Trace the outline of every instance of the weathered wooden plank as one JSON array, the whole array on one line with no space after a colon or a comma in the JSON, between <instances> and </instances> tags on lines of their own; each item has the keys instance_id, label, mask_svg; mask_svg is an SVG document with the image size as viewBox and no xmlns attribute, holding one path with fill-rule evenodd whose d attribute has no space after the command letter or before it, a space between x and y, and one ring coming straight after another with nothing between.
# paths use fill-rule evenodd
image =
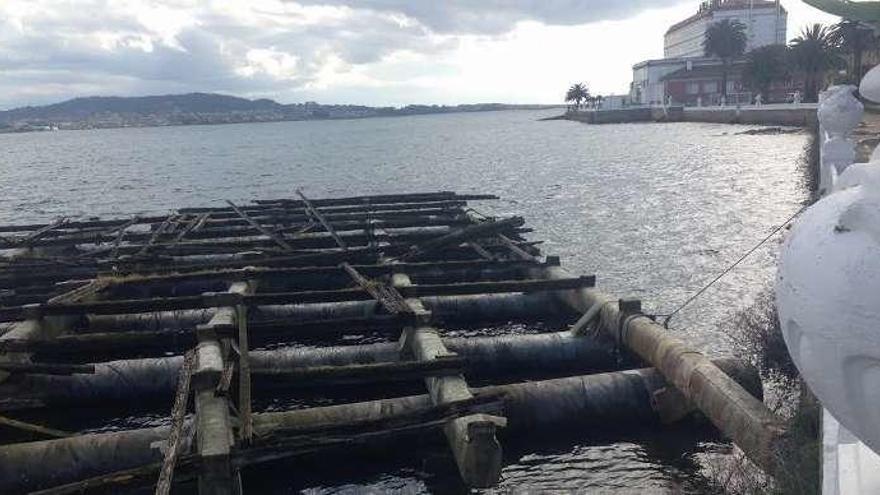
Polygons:
<instances>
[{"instance_id":1,"label":"weathered wooden plank","mask_svg":"<svg viewBox=\"0 0 880 495\"><path fill-rule=\"evenodd\" d=\"M339 247L345 250L349 249L347 245L339 235L334 228L303 193L299 190L296 191L302 200L308 212L321 223L321 224L333 238Z\"/></svg>"},{"instance_id":2,"label":"weathered wooden plank","mask_svg":"<svg viewBox=\"0 0 880 495\"><path fill-rule=\"evenodd\" d=\"M147 254L174 219L176 215L172 213L167 216L166 218L153 232L147 243L142 246L139 246L135 256L143 256ZM120 246L114 246L114 252L118 252Z\"/></svg>"},{"instance_id":3,"label":"weathered wooden plank","mask_svg":"<svg viewBox=\"0 0 880 495\"><path fill-rule=\"evenodd\" d=\"M31 233L24 238L15 240L15 243L20 246L28 246L32 244L32 242L42 237L52 230L56 229L64 225L68 222L67 218L62 217L47 225Z\"/></svg>"},{"instance_id":4,"label":"weathered wooden plank","mask_svg":"<svg viewBox=\"0 0 880 495\"><path fill-rule=\"evenodd\" d=\"M467 359L459 357L448 357L427 361L413 361L361 364L338 366L318 366L282 369L278 368L255 368L251 371L254 376L267 377L283 380L285 385L292 385L310 387L314 386L365 383L374 383L404 381L422 379L428 376L435 376L461 374L467 369Z\"/></svg>"},{"instance_id":5,"label":"weathered wooden plank","mask_svg":"<svg viewBox=\"0 0 880 495\"><path fill-rule=\"evenodd\" d=\"M238 399L240 426L239 436L243 444L247 445L252 441L254 429L253 425L251 387L251 369L249 361L249 344L247 307L239 304L236 308L236 322L238 326L238 345L239 375ZM248 288L252 291L254 284L250 283Z\"/></svg>"},{"instance_id":6,"label":"weathered wooden plank","mask_svg":"<svg viewBox=\"0 0 880 495\"><path fill-rule=\"evenodd\" d=\"M120 314L230 306L241 304L251 305L298 304L365 300L373 297L359 288L253 294L206 293L201 295L160 298L116 300L2 307L0 321L14 321L29 313L38 312L45 315L74 314ZM595 276L583 276L574 278L551 280L546 279L415 285L395 288L403 297L411 297L543 291L576 289L595 285Z\"/></svg>"},{"instance_id":7,"label":"weathered wooden plank","mask_svg":"<svg viewBox=\"0 0 880 495\"><path fill-rule=\"evenodd\" d=\"M473 487L488 487L496 484L501 474L502 450L495 433L496 427L506 425L506 418L481 414L477 414L457 418L446 423L443 428L464 484ZM400 339L400 348L403 355L410 354L418 361L428 361L448 358L453 355L445 346L436 329L421 324L404 329ZM468 400L474 397L462 374L452 376L430 376L425 378L425 384L433 405L439 405L456 401ZM392 285L403 293L413 285L409 276L403 273L395 273L392 277ZM418 298L411 298L406 301L415 314L425 313L426 309Z\"/></svg>"},{"instance_id":8,"label":"weathered wooden plank","mask_svg":"<svg viewBox=\"0 0 880 495\"><path fill-rule=\"evenodd\" d=\"M38 434L52 438L64 438L72 436L74 434L67 432L30 423L18 420L4 416L0 416L0 424L19 430Z\"/></svg>"},{"instance_id":9,"label":"weathered wooden plank","mask_svg":"<svg viewBox=\"0 0 880 495\"><path fill-rule=\"evenodd\" d=\"M369 280L362 275L348 263L344 263L340 265L352 278L357 284L381 304L388 312L392 314L411 313L410 309L402 295L393 288L379 282Z\"/></svg>"},{"instance_id":10,"label":"weathered wooden plank","mask_svg":"<svg viewBox=\"0 0 880 495\"><path fill-rule=\"evenodd\" d=\"M172 426L165 447L165 454L155 490L155 495L168 495L171 489L174 469L181 451L181 440L189 395L191 378L195 356L195 352L191 349L185 355L179 376L177 389L171 413Z\"/></svg>"},{"instance_id":11,"label":"weathered wooden plank","mask_svg":"<svg viewBox=\"0 0 880 495\"><path fill-rule=\"evenodd\" d=\"M246 213L240 209L231 201L227 200L227 202L234 211L253 227L261 233L271 239L283 249L287 251L291 251L294 249L283 238L274 232L270 231L254 220Z\"/></svg>"},{"instance_id":12,"label":"weathered wooden plank","mask_svg":"<svg viewBox=\"0 0 880 495\"><path fill-rule=\"evenodd\" d=\"M401 261L409 260L444 248L448 246L454 246L472 240L494 235L510 229L514 229L522 226L525 222L522 217L512 217L507 219L496 221L489 221L471 225L463 228L457 229L443 236L412 246L408 252L398 258Z\"/></svg>"},{"instance_id":13,"label":"weathered wooden plank","mask_svg":"<svg viewBox=\"0 0 880 495\"><path fill-rule=\"evenodd\" d=\"M17 362L4 362L0 361L0 370L12 373L39 374L46 375L95 374L95 366L91 364L71 364L49 363Z\"/></svg>"}]
</instances>

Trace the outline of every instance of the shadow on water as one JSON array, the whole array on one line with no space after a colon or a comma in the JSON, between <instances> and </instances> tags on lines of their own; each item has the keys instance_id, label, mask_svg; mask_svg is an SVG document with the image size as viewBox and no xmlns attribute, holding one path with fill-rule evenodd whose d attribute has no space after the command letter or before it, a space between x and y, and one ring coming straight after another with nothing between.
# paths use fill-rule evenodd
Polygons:
<instances>
[{"instance_id":1,"label":"shadow on water","mask_svg":"<svg viewBox=\"0 0 880 495\"><path fill-rule=\"evenodd\" d=\"M611 427L601 432L581 430L569 426L553 431L542 431L539 439L529 435L501 438L504 449L504 465L501 482L496 488L471 491L460 482L456 467L440 433L400 438L381 446L328 453L317 456L276 462L246 469L243 473L243 483L254 492L276 494L299 493L319 494L332 493L473 493L544 492L558 490L629 490L636 489L673 490L680 493L706 493L708 482L692 474L700 470L692 454L709 442L721 441L713 427L690 421L681 425L658 429L648 427L623 429ZM660 470L653 479L647 472Z\"/></svg>"}]
</instances>

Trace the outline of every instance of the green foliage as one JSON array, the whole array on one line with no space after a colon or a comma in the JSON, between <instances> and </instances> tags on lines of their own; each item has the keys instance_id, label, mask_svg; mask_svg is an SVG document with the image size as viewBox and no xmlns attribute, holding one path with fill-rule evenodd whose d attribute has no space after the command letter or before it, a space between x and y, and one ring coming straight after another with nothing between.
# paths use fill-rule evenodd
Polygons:
<instances>
[{"instance_id":1,"label":"green foliage","mask_svg":"<svg viewBox=\"0 0 880 495\"><path fill-rule=\"evenodd\" d=\"M575 103L576 108L580 108L582 102L589 101L591 100L591 96L586 85L582 83L576 83L567 90L565 97L565 101Z\"/></svg>"},{"instance_id":2,"label":"green foliage","mask_svg":"<svg viewBox=\"0 0 880 495\"><path fill-rule=\"evenodd\" d=\"M747 41L746 26L740 22L724 19L713 24L706 30L705 37L702 43L706 55L717 57L725 61L741 56L745 52Z\"/></svg>"},{"instance_id":3,"label":"green foliage","mask_svg":"<svg viewBox=\"0 0 880 495\"><path fill-rule=\"evenodd\" d=\"M777 81L783 81L789 79L791 70L788 49L782 45L767 45L753 50L746 54L746 64L744 74L745 80L753 90L766 95L772 82Z\"/></svg>"},{"instance_id":4,"label":"green foliage","mask_svg":"<svg viewBox=\"0 0 880 495\"><path fill-rule=\"evenodd\" d=\"M722 62L722 95L727 95L727 83L729 68L732 59L742 56L747 44L746 26L740 22L725 19L711 25L706 31L702 44L706 55L720 58Z\"/></svg>"},{"instance_id":5,"label":"green foliage","mask_svg":"<svg viewBox=\"0 0 880 495\"><path fill-rule=\"evenodd\" d=\"M820 84L824 81L828 71L845 67L845 61L841 58L829 28L817 23L804 28L799 36L792 41L790 47L792 64L804 75L806 101L816 101Z\"/></svg>"},{"instance_id":6,"label":"green foliage","mask_svg":"<svg viewBox=\"0 0 880 495\"><path fill-rule=\"evenodd\" d=\"M851 82L856 83L861 80L862 75L862 60L863 52L876 44L877 40L873 30L858 22L848 20L844 20L834 25L830 30L829 37L831 42L842 51L853 55L853 64L850 72L851 78Z\"/></svg>"},{"instance_id":7,"label":"green foliage","mask_svg":"<svg viewBox=\"0 0 880 495\"><path fill-rule=\"evenodd\" d=\"M848 0L804 0L804 2L816 8L835 15L848 19L872 23L880 26L880 2L872 1L860 1L856 2Z\"/></svg>"}]
</instances>

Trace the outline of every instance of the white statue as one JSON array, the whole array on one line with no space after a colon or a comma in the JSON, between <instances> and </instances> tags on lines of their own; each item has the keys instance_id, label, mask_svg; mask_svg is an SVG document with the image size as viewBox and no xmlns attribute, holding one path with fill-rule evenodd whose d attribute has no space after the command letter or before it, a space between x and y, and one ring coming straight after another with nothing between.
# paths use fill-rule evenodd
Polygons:
<instances>
[{"instance_id":1,"label":"white statue","mask_svg":"<svg viewBox=\"0 0 880 495\"><path fill-rule=\"evenodd\" d=\"M821 155L820 172L820 192L829 192L833 187L834 181L840 173L855 160L855 144L848 136L862 120L864 107L854 96L855 86L831 86L820 95L820 103L818 107L818 119L827 136L820 136Z\"/></svg>"},{"instance_id":2,"label":"white statue","mask_svg":"<svg viewBox=\"0 0 880 495\"><path fill-rule=\"evenodd\" d=\"M784 338L794 361L810 388L835 418L874 451L880 452L880 161L851 165L854 145L846 137L862 118L862 106L853 96L854 87L831 87L822 96L818 112L820 122L830 137L822 144L823 172L831 176L827 195L807 209L793 227L782 249L776 285L777 305ZM865 88L864 80L862 94L880 95L880 76Z\"/></svg>"},{"instance_id":3,"label":"white statue","mask_svg":"<svg viewBox=\"0 0 880 495\"><path fill-rule=\"evenodd\" d=\"M761 106L762 104L762 98L763 98L761 93L757 93L755 97L755 105L757 106Z\"/></svg>"}]
</instances>

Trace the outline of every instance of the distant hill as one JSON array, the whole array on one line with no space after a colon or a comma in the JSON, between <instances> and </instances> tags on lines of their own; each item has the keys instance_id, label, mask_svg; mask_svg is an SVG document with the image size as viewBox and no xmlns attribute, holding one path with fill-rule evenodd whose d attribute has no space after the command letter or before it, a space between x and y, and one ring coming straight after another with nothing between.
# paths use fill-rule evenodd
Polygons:
<instances>
[{"instance_id":1,"label":"distant hill","mask_svg":"<svg viewBox=\"0 0 880 495\"><path fill-rule=\"evenodd\" d=\"M84 97L44 106L28 106L0 112L0 132L16 132L38 130L209 124L295 120L341 119L440 113L549 108L541 105L478 104L449 106L412 105L400 108L351 105L324 105L312 102L284 105L269 99L254 100L226 95L206 93L189 93L191 94L130 97Z\"/></svg>"}]
</instances>

